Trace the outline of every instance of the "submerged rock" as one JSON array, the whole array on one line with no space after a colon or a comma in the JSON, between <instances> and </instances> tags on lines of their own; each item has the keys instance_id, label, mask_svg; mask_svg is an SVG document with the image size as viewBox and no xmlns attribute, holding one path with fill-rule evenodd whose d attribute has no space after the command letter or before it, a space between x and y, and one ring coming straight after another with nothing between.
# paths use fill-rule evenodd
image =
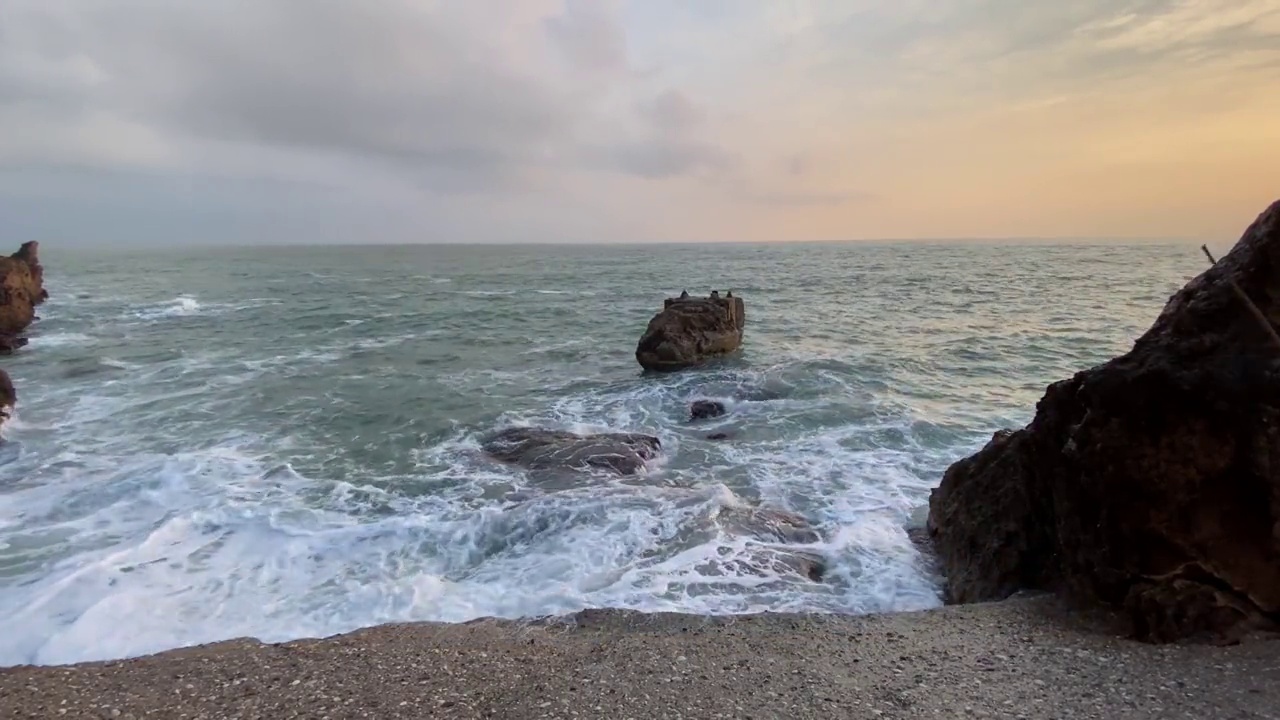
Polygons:
<instances>
[{"instance_id":1,"label":"submerged rock","mask_svg":"<svg viewBox=\"0 0 1280 720\"><path fill-rule=\"evenodd\" d=\"M710 419L722 416L726 413L726 408L723 402L711 400L699 400L693 402L690 407L690 419L693 421L704 419Z\"/></svg>"},{"instance_id":2,"label":"submerged rock","mask_svg":"<svg viewBox=\"0 0 1280 720\"><path fill-rule=\"evenodd\" d=\"M1280 347L1234 291L1233 281L1269 319L1280 318L1280 202L1258 217L1229 254L1173 296L1153 325L1126 354L1049 387L1030 425L1018 431L999 431L978 454L952 465L931 497L928 528L946 579L946 601L960 603L1002 599L1021 589L1052 590L1072 599L1122 610L1136 638L1159 642L1200 635L1229 639L1251 626L1280 621Z\"/></svg>"},{"instance_id":3,"label":"submerged rock","mask_svg":"<svg viewBox=\"0 0 1280 720\"><path fill-rule=\"evenodd\" d=\"M47 299L48 294L43 285L43 269L38 260L38 242L29 242L22 245L19 251L8 257L0 257L0 354L7 354L27 344L21 334L35 319L35 308Z\"/></svg>"},{"instance_id":4,"label":"submerged rock","mask_svg":"<svg viewBox=\"0 0 1280 720\"><path fill-rule=\"evenodd\" d=\"M714 293L712 297L698 298L685 296L665 299L663 310L651 319L637 346L636 359L644 369L656 371L673 371L691 367L710 359L736 351L741 345L745 320L743 299L731 296L721 297Z\"/></svg>"},{"instance_id":5,"label":"submerged rock","mask_svg":"<svg viewBox=\"0 0 1280 720\"><path fill-rule=\"evenodd\" d=\"M799 544L809 544L819 542L821 537L817 530L802 516L796 513L779 509L755 507L725 507L719 512L718 519L731 532L756 538L764 541Z\"/></svg>"},{"instance_id":6,"label":"submerged rock","mask_svg":"<svg viewBox=\"0 0 1280 720\"><path fill-rule=\"evenodd\" d=\"M528 427L514 427L497 432L481 444L486 453L499 460L517 464L532 469L607 470L622 475L631 475L639 472L648 460L655 458L662 447L658 437L632 433L608 433L581 435L570 432Z\"/></svg>"},{"instance_id":7,"label":"submerged rock","mask_svg":"<svg viewBox=\"0 0 1280 720\"><path fill-rule=\"evenodd\" d=\"M787 573L797 574L814 582L820 581L826 573L826 560L817 552L789 547L785 545L805 545L821 542L821 534L801 515L781 509L756 507L731 506L722 508L717 515L717 520L729 534L752 538L770 544L753 548L750 557L730 563L735 571L757 574L762 571L780 574Z\"/></svg>"},{"instance_id":8,"label":"submerged rock","mask_svg":"<svg viewBox=\"0 0 1280 720\"><path fill-rule=\"evenodd\" d=\"M700 566L698 571L711 575L723 574L764 576L773 575L777 576L796 575L815 583L823 580L827 571L826 561L820 554L811 551L767 546L759 546L752 549L747 557L738 557Z\"/></svg>"}]
</instances>

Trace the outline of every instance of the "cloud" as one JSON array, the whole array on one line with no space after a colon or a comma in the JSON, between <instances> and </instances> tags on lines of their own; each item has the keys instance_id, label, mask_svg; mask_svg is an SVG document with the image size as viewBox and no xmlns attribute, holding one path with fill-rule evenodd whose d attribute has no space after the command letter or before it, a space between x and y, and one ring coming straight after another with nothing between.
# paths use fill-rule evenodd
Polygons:
<instances>
[{"instance_id":1,"label":"cloud","mask_svg":"<svg viewBox=\"0 0 1280 720\"><path fill-rule=\"evenodd\" d=\"M94 164L129 161L129 146L137 145L134 163L148 167L162 160L201 162L200 153L217 152L227 143L355 158L402 172L431 189L441 191L511 189L538 183L540 175L573 164L581 152L580 125L622 127L635 118L608 116L608 92L643 93L628 67L624 35L607 3L573 1L563 4L501 0L488 3L484 15L459 2L422 3L409 0L382 0L364 7L337 0L240 0L195 4L126 0L111 5L71 3L77 12L19 0L4 11L6 52L0 84L7 92L3 120L37 135L37 146L61 146L60 159ZM660 138L648 142L663 158L651 163L633 161L634 143L626 139L617 146L615 170L647 175L657 167L677 173L707 162L716 152L682 143L664 144ZM29 148L14 142L0 147L0 159L31 161ZM119 147L113 140L127 123L149 139ZM668 114L681 111L668 100L661 95L653 111Z\"/></svg>"},{"instance_id":2,"label":"cloud","mask_svg":"<svg viewBox=\"0 0 1280 720\"><path fill-rule=\"evenodd\" d=\"M1274 86L1280 79L1280 0L1081 0L1067 4L1012 0L754 0L691 4L680 0L239 0L176 3L168 0L10 0L0 4L0 203L27 228L73 234L67 222L82 207L86 234L113 201L110 222L142 224L147 195L193 211L206 201L227 224L238 203L260 220L271 203L312 215L290 221L328 228L376 221L381 234L413 238L426 226L452 236L523 239L743 237L763 233L800 238L867 236L1212 231L1279 190L1266 174L1280 158ZM1225 178L1220 203L1193 203L1185 195L1205 176ZM41 174L40 197L13 190L32 173ZM112 184L134 188L127 202L110 191ZM55 222L47 216L61 203L71 210ZM1010 196L1022 198L1017 213L1006 208Z\"/></svg>"}]
</instances>

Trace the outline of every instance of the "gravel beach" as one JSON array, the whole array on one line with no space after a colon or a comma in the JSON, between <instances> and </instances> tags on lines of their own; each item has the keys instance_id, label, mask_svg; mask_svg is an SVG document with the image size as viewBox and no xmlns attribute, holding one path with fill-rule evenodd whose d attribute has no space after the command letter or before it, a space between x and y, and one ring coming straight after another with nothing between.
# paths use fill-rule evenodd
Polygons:
<instances>
[{"instance_id":1,"label":"gravel beach","mask_svg":"<svg viewBox=\"0 0 1280 720\"><path fill-rule=\"evenodd\" d=\"M330 638L268 645L251 640L236 640L122 661L54 667L19 667L0 670L0 718L607 718L887 718L952 717L1045 718L1280 718L1280 642L1271 636L1253 637L1231 648L1202 645L1149 646L1122 639L1095 618L1087 621L1062 610L1053 598L1041 597L912 613L865 616L763 615L719 618L593 610L564 618L526 622L483 620L463 625L419 624L381 626Z\"/></svg>"}]
</instances>

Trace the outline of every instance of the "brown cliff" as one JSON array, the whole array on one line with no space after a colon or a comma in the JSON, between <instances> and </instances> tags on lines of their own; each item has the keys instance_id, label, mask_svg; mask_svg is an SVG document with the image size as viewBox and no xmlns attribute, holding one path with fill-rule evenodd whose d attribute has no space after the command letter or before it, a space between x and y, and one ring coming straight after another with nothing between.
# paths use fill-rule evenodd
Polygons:
<instances>
[{"instance_id":1,"label":"brown cliff","mask_svg":"<svg viewBox=\"0 0 1280 720\"><path fill-rule=\"evenodd\" d=\"M7 354L27 343L21 334L35 320L35 308L49 297L43 285L43 270L38 258L38 242L29 242L22 245L19 251L8 257L0 257L0 354Z\"/></svg>"},{"instance_id":2,"label":"brown cliff","mask_svg":"<svg viewBox=\"0 0 1280 720\"><path fill-rule=\"evenodd\" d=\"M678 298L665 299L663 310L651 319L637 346L636 359L645 370L672 371L688 368L710 359L736 351L741 345L745 322L745 310L743 300L730 294L722 298L714 291L710 297L691 297L685 294Z\"/></svg>"},{"instance_id":3,"label":"brown cliff","mask_svg":"<svg viewBox=\"0 0 1280 720\"><path fill-rule=\"evenodd\" d=\"M947 602L958 603L1001 599L1020 589L1049 589L1074 600L1120 610L1138 639L1165 641L1194 636L1231 639L1244 629L1280 620L1280 349L1230 287L1233 280L1273 324L1280 319L1280 201L1251 225L1230 253L1172 297L1152 327L1128 353L1049 387L1028 427L998 433L982 451L951 466L931 498L928 528L945 574Z\"/></svg>"}]
</instances>

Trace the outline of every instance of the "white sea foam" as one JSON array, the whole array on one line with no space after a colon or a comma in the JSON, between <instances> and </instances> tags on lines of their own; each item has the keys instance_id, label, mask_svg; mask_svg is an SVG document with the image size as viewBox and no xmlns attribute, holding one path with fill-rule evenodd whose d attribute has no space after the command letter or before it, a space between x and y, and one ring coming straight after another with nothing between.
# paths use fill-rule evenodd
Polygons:
<instances>
[{"instance_id":1,"label":"white sea foam","mask_svg":"<svg viewBox=\"0 0 1280 720\"><path fill-rule=\"evenodd\" d=\"M31 337L31 342L34 346L51 348L60 347L86 345L95 342L94 338L86 334L70 332L62 333L55 332L47 334L41 333L34 333Z\"/></svg>"},{"instance_id":2,"label":"white sea foam","mask_svg":"<svg viewBox=\"0 0 1280 720\"><path fill-rule=\"evenodd\" d=\"M194 315L201 311L202 305L196 298L188 296L180 296L169 301L146 307L133 313L135 317L145 320L153 320Z\"/></svg>"}]
</instances>

